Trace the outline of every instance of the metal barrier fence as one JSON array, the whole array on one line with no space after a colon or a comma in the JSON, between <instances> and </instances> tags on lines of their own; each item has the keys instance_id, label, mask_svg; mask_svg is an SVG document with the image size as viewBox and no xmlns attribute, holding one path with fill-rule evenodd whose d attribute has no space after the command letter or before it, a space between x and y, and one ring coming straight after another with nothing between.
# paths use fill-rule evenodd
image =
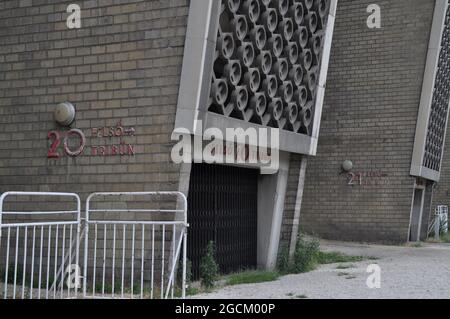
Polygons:
<instances>
[{"instance_id":1,"label":"metal barrier fence","mask_svg":"<svg viewBox=\"0 0 450 319\"><path fill-rule=\"evenodd\" d=\"M79 195L66 193L6 192L0 198L0 271L0 288L4 298L164 298L185 297L187 240L187 200L183 193L176 192L152 192L96 193L90 195L86 202L86 214L84 222L81 218ZM66 198L72 198L76 206L74 210L30 211L16 210L3 211L5 199L14 196L19 198L18 204L25 201L27 196ZM175 197L177 202L168 202L176 208L163 209L134 208L140 201L131 201L131 209L123 198L138 197L146 199L143 203L154 202L154 198ZM106 200L107 208L93 208L99 199ZM84 254L82 271L79 266L80 254ZM78 291L82 272L83 291ZM177 274L179 274L180 285L176 287ZM114 203L120 203L119 207L114 207ZM38 219L30 222L27 218ZM79 245L83 239L85 245Z\"/></svg>"},{"instance_id":2,"label":"metal barrier fence","mask_svg":"<svg viewBox=\"0 0 450 319\"><path fill-rule=\"evenodd\" d=\"M69 298L76 293L71 286L65 286L64 281L66 274L65 268L71 264L78 264L79 255L80 217L80 197L76 194L70 193L6 192L0 196L0 257L2 261L0 265L1 273L0 282L3 298L44 298L48 299L61 298ZM18 202L26 202L32 198L48 198L67 199L72 201L76 208L72 210L12 210L4 211L5 200L12 197L22 200ZM9 203L13 207L14 202Z\"/></svg>"},{"instance_id":3,"label":"metal barrier fence","mask_svg":"<svg viewBox=\"0 0 450 319\"><path fill-rule=\"evenodd\" d=\"M442 233L446 234L447 232L448 234L448 206L444 205L438 205L435 210L435 214L432 216L428 226L427 235L427 239L433 233L436 240L439 240Z\"/></svg>"},{"instance_id":4,"label":"metal barrier fence","mask_svg":"<svg viewBox=\"0 0 450 319\"><path fill-rule=\"evenodd\" d=\"M103 298L153 298L157 297L162 298L174 297L177 266L177 261L183 248L182 267L182 281L180 289L181 297L185 297L186 250L187 202L185 195L178 192L118 192L114 193L94 193L89 196L86 203L86 210L84 276L84 297ZM181 200L182 208L168 209L146 209L112 208L93 209L91 205L94 198L103 197L124 197L145 197L151 199L162 196L174 196ZM129 214L139 214L149 218L140 220L135 219L115 220L110 219L109 214L120 214L120 218ZM171 221L148 220L154 213L161 214L176 214ZM104 219L94 218L93 214L103 213ZM119 199L119 203L124 202Z\"/></svg>"}]
</instances>

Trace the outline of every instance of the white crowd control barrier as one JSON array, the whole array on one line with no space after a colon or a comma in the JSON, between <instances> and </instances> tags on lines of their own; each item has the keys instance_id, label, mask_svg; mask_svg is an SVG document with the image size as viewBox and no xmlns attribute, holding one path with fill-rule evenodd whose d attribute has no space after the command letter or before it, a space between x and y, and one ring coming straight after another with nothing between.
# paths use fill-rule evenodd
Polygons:
<instances>
[{"instance_id":1,"label":"white crowd control barrier","mask_svg":"<svg viewBox=\"0 0 450 319\"><path fill-rule=\"evenodd\" d=\"M180 292L180 297L185 297L186 275L187 201L184 194L177 192L123 192L121 193L94 193L89 196L86 203L86 220L84 244L85 253L84 264L84 296L95 298L163 298L174 297L176 279L179 259L182 251L182 265ZM143 197L147 201L133 201L134 206L154 201L159 198L170 197L176 197L175 208L165 209L131 208L127 205L121 205L126 208L116 208L132 198ZM103 198L110 208L93 209L93 200ZM113 221L112 216L118 218Z\"/></svg>"},{"instance_id":2,"label":"white crowd control barrier","mask_svg":"<svg viewBox=\"0 0 450 319\"><path fill-rule=\"evenodd\" d=\"M164 298L185 297L187 245L187 200L184 194L177 192L149 192L95 193L90 195L86 202L86 215L83 224L79 195L70 193L30 192L7 192L0 196L0 290L3 298L150 298ZM43 207L52 207L52 210L40 209L33 205L34 198L40 198ZM170 206L166 209L160 208L161 203ZM157 208L148 208L149 204L154 204ZM28 207L27 211L20 207Z\"/></svg>"},{"instance_id":3,"label":"white crowd control barrier","mask_svg":"<svg viewBox=\"0 0 450 319\"><path fill-rule=\"evenodd\" d=\"M427 235L428 238L432 232L433 234L434 232L435 240L439 240L442 233L446 234L447 232L448 234L448 206L444 205L438 205L437 207L436 205L435 213L432 219L429 224Z\"/></svg>"},{"instance_id":4,"label":"white crowd control barrier","mask_svg":"<svg viewBox=\"0 0 450 319\"><path fill-rule=\"evenodd\" d=\"M69 193L31 192L6 192L0 196L0 285L3 298L53 298L70 298L76 294L74 287L65 285L66 267L72 264L78 265L79 255L80 218L80 199L77 194ZM41 210L33 207L34 200L52 201L57 206L72 206L71 210ZM18 209L14 207L22 207L24 203L29 203L28 209ZM4 210L5 205L9 208Z\"/></svg>"}]
</instances>

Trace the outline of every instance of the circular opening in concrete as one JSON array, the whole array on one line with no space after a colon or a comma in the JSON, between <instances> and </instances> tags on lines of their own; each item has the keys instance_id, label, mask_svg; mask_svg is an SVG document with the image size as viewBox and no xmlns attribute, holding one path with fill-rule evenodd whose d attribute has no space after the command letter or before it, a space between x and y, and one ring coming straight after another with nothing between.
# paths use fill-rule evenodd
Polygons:
<instances>
[{"instance_id":1,"label":"circular opening in concrete","mask_svg":"<svg viewBox=\"0 0 450 319\"><path fill-rule=\"evenodd\" d=\"M258 0L250 0L249 9L249 16L250 20L254 23L258 20L260 13L260 8Z\"/></svg>"},{"instance_id":2,"label":"circular opening in concrete","mask_svg":"<svg viewBox=\"0 0 450 319\"><path fill-rule=\"evenodd\" d=\"M302 4L300 3L294 3L294 16L295 22L299 25L303 22L304 16L304 9Z\"/></svg>"}]
</instances>

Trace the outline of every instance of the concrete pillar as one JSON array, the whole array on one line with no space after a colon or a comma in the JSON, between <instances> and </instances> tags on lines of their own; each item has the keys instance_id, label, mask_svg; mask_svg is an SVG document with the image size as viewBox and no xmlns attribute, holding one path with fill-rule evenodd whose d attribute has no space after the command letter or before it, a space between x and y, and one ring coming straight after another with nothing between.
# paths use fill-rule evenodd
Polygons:
<instances>
[{"instance_id":1,"label":"concrete pillar","mask_svg":"<svg viewBox=\"0 0 450 319\"><path fill-rule=\"evenodd\" d=\"M295 251L298 234L299 228L299 223L303 194L305 180L305 176L307 163L307 156L302 156L300 169L299 173L299 177L295 205L293 222L290 242L289 245L289 258L293 257Z\"/></svg>"},{"instance_id":2,"label":"concrete pillar","mask_svg":"<svg viewBox=\"0 0 450 319\"><path fill-rule=\"evenodd\" d=\"M290 155L286 152L280 152L280 167L278 173L271 175L260 175L258 183L258 233L257 262L259 267L266 269L274 269L276 265L280 236L284 205L287 185L289 166L289 161Z\"/></svg>"}]
</instances>

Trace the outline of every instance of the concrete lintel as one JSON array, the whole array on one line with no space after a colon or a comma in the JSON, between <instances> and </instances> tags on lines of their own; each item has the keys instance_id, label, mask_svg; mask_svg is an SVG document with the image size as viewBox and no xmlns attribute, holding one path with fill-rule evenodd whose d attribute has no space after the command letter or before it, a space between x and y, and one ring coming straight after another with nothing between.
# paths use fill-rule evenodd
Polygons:
<instances>
[{"instance_id":1,"label":"concrete lintel","mask_svg":"<svg viewBox=\"0 0 450 319\"><path fill-rule=\"evenodd\" d=\"M226 117L217 113L206 112L203 124L203 129L205 130L209 128L217 128L225 134L227 129L233 129L241 128L245 130L249 128L264 129L270 129L270 127L266 127L258 124L250 123L237 119ZM313 139L309 136L283 130L279 130L280 135L279 146L278 150L300 154L310 155L311 145ZM227 140L227 136L223 137Z\"/></svg>"}]
</instances>

